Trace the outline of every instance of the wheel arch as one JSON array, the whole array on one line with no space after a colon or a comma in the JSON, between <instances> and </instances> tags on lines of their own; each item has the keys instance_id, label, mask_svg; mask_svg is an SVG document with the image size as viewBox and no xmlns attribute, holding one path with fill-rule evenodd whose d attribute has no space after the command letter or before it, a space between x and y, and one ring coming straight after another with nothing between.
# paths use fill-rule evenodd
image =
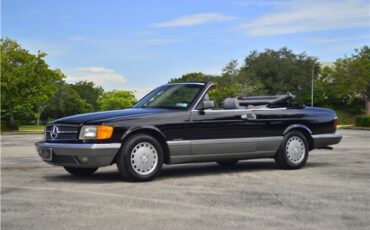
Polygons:
<instances>
[{"instance_id":1,"label":"wheel arch","mask_svg":"<svg viewBox=\"0 0 370 230\"><path fill-rule=\"evenodd\" d=\"M168 164L169 162L169 148L167 144L165 135L158 129L155 127L138 127L136 128L130 129L125 132L121 138L121 142L124 143L127 139L137 134L146 134L151 136L155 138L160 144L163 150L164 156L164 163ZM117 158L119 154L117 153L114 159L114 162L116 162L116 158ZM122 145L123 148L123 143Z\"/></svg>"},{"instance_id":2,"label":"wheel arch","mask_svg":"<svg viewBox=\"0 0 370 230\"><path fill-rule=\"evenodd\" d=\"M302 133L306 138L308 142L309 148L309 150L312 150L314 146L314 144L312 136L312 132L307 126L300 124L295 124L288 126L285 130L283 134L284 136L288 133L292 131L298 131Z\"/></svg>"}]
</instances>

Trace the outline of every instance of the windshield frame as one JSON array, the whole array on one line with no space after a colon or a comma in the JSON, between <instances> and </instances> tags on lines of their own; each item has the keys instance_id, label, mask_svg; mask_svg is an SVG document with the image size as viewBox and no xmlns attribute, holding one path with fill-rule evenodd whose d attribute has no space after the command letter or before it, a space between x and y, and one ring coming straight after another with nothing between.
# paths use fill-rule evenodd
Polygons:
<instances>
[{"instance_id":1,"label":"windshield frame","mask_svg":"<svg viewBox=\"0 0 370 230\"><path fill-rule=\"evenodd\" d=\"M173 83L162 85L158 87L151 91L139 100L132 108L164 108L178 110L185 111L189 110L193 110L205 93L204 92L206 88L208 88L209 83L193 82L187 82L189 83L183 82L185 83ZM199 85L203 86L197 93L193 98L188 107L186 108L171 106L149 106L147 107L140 105L147 97L155 91L163 87L174 85Z\"/></svg>"}]
</instances>

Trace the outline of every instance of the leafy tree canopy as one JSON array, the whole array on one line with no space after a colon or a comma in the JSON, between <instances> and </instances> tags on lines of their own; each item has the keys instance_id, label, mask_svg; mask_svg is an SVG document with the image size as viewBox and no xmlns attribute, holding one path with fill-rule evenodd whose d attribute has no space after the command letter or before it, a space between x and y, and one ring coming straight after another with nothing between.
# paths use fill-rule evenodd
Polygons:
<instances>
[{"instance_id":1,"label":"leafy tree canopy","mask_svg":"<svg viewBox=\"0 0 370 230\"><path fill-rule=\"evenodd\" d=\"M83 100L77 92L68 84L63 81L59 81L61 82L56 83L57 91L55 95L49 101L42 116L43 120L53 119L62 117L72 115L89 112L91 112L94 110L92 105Z\"/></svg>"},{"instance_id":2,"label":"leafy tree canopy","mask_svg":"<svg viewBox=\"0 0 370 230\"><path fill-rule=\"evenodd\" d=\"M297 100L308 102L310 97L312 71L314 71L315 79L318 75L320 68L317 58L309 56L304 53L296 54L286 48L282 48L276 51L271 49L267 49L263 52L260 53L256 51L251 52L246 58L244 65L241 70L240 76L241 80L246 80L252 82L254 81L262 86L266 91L270 95L291 93L297 96Z\"/></svg>"},{"instance_id":3,"label":"leafy tree canopy","mask_svg":"<svg viewBox=\"0 0 370 230\"><path fill-rule=\"evenodd\" d=\"M209 81L212 77L212 76L204 74L205 73L197 72L192 72L194 73L189 73L184 75L179 78L174 78L169 81L169 83L189 82L193 81L200 82L205 82Z\"/></svg>"},{"instance_id":4,"label":"leafy tree canopy","mask_svg":"<svg viewBox=\"0 0 370 230\"><path fill-rule=\"evenodd\" d=\"M88 103L93 106L94 111L98 111L99 109L99 105L97 101L99 97L103 94L104 90L101 86L97 86L92 82L84 81L80 81L73 84L70 84L71 88L75 90L83 100L84 100Z\"/></svg>"},{"instance_id":5,"label":"leafy tree canopy","mask_svg":"<svg viewBox=\"0 0 370 230\"><path fill-rule=\"evenodd\" d=\"M354 54L349 57L342 58L337 60L332 67L325 67L321 73L321 75L317 83L319 91L319 97L324 97L334 103L336 101L340 101L344 103L352 103L357 98L362 98L365 103L364 110L366 114L370 114L370 49L367 45L360 49L356 49Z\"/></svg>"},{"instance_id":6,"label":"leafy tree canopy","mask_svg":"<svg viewBox=\"0 0 370 230\"><path fill-rule=\"evenodd\" d=\"M33 104L35 116L42 111L43 107L48 100L48 98L54 95L56 90L54 83L57 81L62 79L62 76L56 71L49 68L44 59L46 54L39 51L36 55L30 53L19 45L16 41L7 38L0 40L1 52L1 100L2 106L9 114L9 126L14 128L14 108L23 104Z\"/></svg>"},{"instance_id":7,"label":"leafy tree canopy","mask_svg":"<svg viewBox=\"0 0 370 230\"><path fill-rule=\"evenodd\" d=\"M117 90L115 91L109 92L103 93L103 94L98 100L99 105L101 110L115 110L129 108L133 106L136 102L136 99L133 93L134 92L129 91Z\"/></svg>"}]
</instances>

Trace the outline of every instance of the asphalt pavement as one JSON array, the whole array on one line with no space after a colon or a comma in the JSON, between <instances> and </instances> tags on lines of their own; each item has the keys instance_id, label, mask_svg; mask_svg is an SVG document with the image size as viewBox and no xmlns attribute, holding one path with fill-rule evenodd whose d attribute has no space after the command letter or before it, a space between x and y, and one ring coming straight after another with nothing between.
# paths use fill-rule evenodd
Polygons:
<instances>
[{"instance_id":1,"label":"asphalt pavement","mask_svg":"<svg viewBox=\"0 0 370 230\"><path fill-rule=\"evenodd\" d=\"M316 150L311 152L306 166L299 170L279 170L271 159L243 161L230 168L223 168L214 163L190 164L165 166L160 176L155 181L144 183L131 183L121 179L115 165L100 169L91 177L79 178L69 175L63 168L49 165L40 160L34 148L34 143L42 138L41 134L9 135L1 135L1 229L95 229L99 230L170 229L336 229L370 229L370 131L348 130L340 130L344 140L338 145L334 146L334 150Z\"/></svg>"}]
</instances>

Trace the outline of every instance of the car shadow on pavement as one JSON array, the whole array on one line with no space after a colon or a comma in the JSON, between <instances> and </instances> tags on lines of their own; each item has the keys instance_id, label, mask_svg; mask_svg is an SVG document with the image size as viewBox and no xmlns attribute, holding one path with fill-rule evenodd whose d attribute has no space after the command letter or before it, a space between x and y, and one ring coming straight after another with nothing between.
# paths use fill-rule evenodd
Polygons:
<instances>
[{"instance_id":1,"label":"car shadow on pavement","mask_svg":"<svg viewBox=\"0 0 370 230\"><path fill-rule=\"evenodd\" d=\"M161 173L158 177L160 179L164 179L180 177L187 177L204 176L222 174L228 174L242 172L247 172L266 171L277 170L278 168L273 161L242 161L234 165L228 166L221 166L215 163L186 164L178 165L171 166L163 169Z\"/></svg>"},{"instance_id":2,"label":"car shadow on pavement","mask_svg":"<svg viewBox=\"0 0 370 230\"><path fill-rule=\"evenodd\" d=\"M67 182L76 183L106 183L121 182L125 182L126 180L121 177L117 171L108 171L100 172L98 171L92 175L88 176L75 176L68 174L70 173L64 172L63 174L53 175L47 175L43 176L44 179L50 182L59 182L63 183Z\"/></svg>"},{"instance_id":3,"label":"car shadow on pavement","mask_svg":"<svg viewBox=\"0 0 370 230\"><path fill-rule=\"evenodd\" d=\"M221 166L215 163L179 164L181 165L168 165L163 167L162 171L155 180L164 180L183 177L197 177L221 174L231 174L240 172L251 172L249 173L265 171L280 170L273 161L243 161L231 166ZM80 177L69 175L68 173L56 175L45 175L44 178L50 182L56 182L89 183L102 183L125 182L130 182L120 176L118 172L116 170L110 171L97 172L90 176ZM322 167L328 165L328 163L322 162L307 162L306 166L302 169L314 167Z\"/></svg>"},{"instance_id":4,"label":"car shadow on pavement","mask_svg":"<svg viewBox=\"0 0 370 230\"><path fill-rule=\"evenodd\" d=\"M159 180L165 179L181 177L191 177L212 175L223 174L228 174L246 172L251 172L249 173L258 172L263 172L275 170L282 170L276 165L274 161L259 161L252 160L248 161L241 161L234 165L230 166L221 166L217 164L213 163L193 164L192 165L188 164L176 165L168 167L163 169L161 173L158 177ZM300 170L304 170L306 168L317 167L321 167L329 164L325 162L307 162L305 166Z\"/></svg>"}]
</instances>

